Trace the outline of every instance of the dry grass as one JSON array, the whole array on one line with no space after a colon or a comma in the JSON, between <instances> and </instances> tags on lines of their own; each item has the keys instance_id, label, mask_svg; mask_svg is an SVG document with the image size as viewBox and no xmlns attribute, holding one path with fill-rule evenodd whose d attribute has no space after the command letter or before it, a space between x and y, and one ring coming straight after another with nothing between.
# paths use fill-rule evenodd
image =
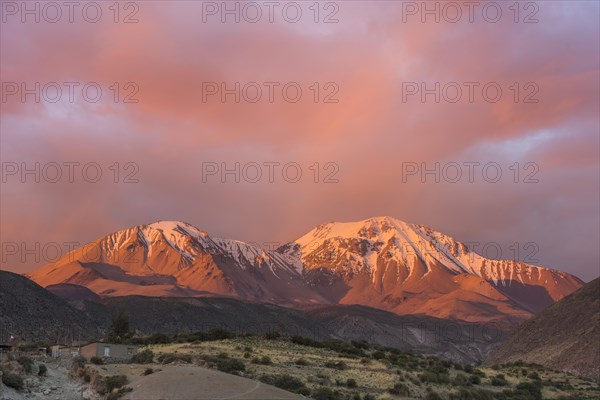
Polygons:
<instances>
[{"instance_id":1,"label":"dry grass","mask_svg":"<svg viewBox=\"0 0 600 400\"><path fill-rule=\"evenodd\" d=\"M210 361L224 356L242 361L246 369L239 374L256 380L265 375L276 375L287 374L300 379L312 391L325 385L340 392L342 398L350 398L356 394L371 394L378 400L407 398L387 392L397 383L402 383L410 389L410 398L423 398L429 390L433 390L447 399L449 394L457 392L460 388L451 384L421 383L418 376L427 369L426 362L437 363L433 359L422 357L415 359L422 365L416 369L395 365L390 362L390 353L386 351L386 357L380 360L372 357L373 349L367 351L370 355L364 358L344 356L330 349L299 345L285 340L268 340L258 337L248 337L205 342L154 345L147 347L155 353L155 360L162 354L191 355L192 363L204 366L215 366ZM557 372L530 366L504 366L498 369L480 368L487 375L482 378L481 384L469 386L498 393L506 389L514 389L519 383L533 380L524 376L522 370L526 369L526 374L536 371L545 383L542 389L543 399L557 399L563 396L575 394L582 398L598 398L600 394L597 384L562 372ZM106 365L97 367L103 375L126 374L132 383L141 377L147 368L161 369L161 365L156 363L141 365ZM491 386L490 378L498 374L503 374L508 382L508 386ZM447 370L450 381L458 374L470 374L450 366ZM547 386L549 379L553 382L567 382L573 388ZM270 363L252 362L253 358L261 360L266 357L270 358ZM346 387L346 382L351 379L356 381L357 387ZM336 363L345 363L344 369L332 368ZM301 358L307 365L300 365L296 362Z\"/></svg>"}]
</instances>

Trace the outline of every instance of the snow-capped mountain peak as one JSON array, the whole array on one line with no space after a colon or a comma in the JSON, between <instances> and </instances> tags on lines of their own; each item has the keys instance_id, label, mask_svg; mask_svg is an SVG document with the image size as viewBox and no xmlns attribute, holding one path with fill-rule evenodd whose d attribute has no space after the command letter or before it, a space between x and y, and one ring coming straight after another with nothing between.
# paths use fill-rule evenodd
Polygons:
<instances>
[{"instance_id":1,"label":"snow-capped mountain peak","mask_svg":"<svg viewBox=\"0 0 600 400\"><path fill-rule=\"evenodd\" d=\"M582 282L571 275L510 260L489 260L469 250L466 245L434 229L385 216L354 222L331 222L317 226L298 239L271 251L241 241L214 237L190 224L179 221L162 221L131 227L108 235L74 251L55 262L32 272L29 276L43 286L62 283L82 285L103 296L138 294L153 296L202 296L211 295L230 296L257 301L284 303L362 304L399 313L416 313L478 321L499 318L523 318L566 295L581 286Z\"/></svg>"}]
</instances>

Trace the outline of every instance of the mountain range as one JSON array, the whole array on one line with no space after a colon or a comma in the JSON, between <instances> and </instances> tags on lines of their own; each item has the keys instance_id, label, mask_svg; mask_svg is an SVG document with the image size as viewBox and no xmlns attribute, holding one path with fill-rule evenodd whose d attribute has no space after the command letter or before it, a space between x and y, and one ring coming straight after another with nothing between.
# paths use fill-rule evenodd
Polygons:
<instances>
[{"instance_id":1,"label":"mountain range","mask_svg":"<svg viewBox=\"0 0 600 400\"><path fill-rule=\"evenodd\" d=\"M271 303L300 308L328 305L362 305L402 315L412 314L471 322L516 325L584 285L580 279L567 273L510 260L490 260L470 250L467 245L429 227L407 223L390 217L376 217L357 222L343 223L335 222L319 225L298 239L271 251L241 241L217 238L185 222L165 221L131 227L108 235L73 251L54 262L29 273L28 277L42 286L77 293L73 285L85 287L91 291L87 296L111 297L137 295L159 297L228 297L251 302Z\"/></svg>"}]
</instances>

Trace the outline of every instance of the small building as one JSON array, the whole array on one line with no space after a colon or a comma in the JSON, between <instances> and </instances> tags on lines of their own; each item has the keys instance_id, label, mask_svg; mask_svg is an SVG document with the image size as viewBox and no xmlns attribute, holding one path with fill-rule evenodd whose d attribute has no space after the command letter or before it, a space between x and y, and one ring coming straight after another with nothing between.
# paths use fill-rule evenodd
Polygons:
<instances>
[{"instance_id":1,"label":"small building","mask_svg":"<svg viewBox=\"0 0 600 400\"><path fill-rule=\"evenodd\" d=\"M0 361L8 359L10 354L13 354L14 350L14 346L10 344L0 344Z\"/></svg>"},{"instance_id":2,"label":"small building","mask_svg":"<svg viewBox=\"0 0 600 400\"><path fill-rule=\"evenodd\" d=\"M50 346L49 354L54 358L67 357L74 357L79 355L79 346L74 346L60 345L58 344Z\"/></svg>"},{"instance_id":3,"label":"small building","mask_svg":"<svg viewBox=\"0 0 600 400\"><path fill-rule=\"evenodd\" d=\"M82 347L80 353L83 356L87 358L96 357L109 358L127 360L137 353L138 347L134 345L129 345L105 343L95 342Z\"/></svg>"}]
</instances>

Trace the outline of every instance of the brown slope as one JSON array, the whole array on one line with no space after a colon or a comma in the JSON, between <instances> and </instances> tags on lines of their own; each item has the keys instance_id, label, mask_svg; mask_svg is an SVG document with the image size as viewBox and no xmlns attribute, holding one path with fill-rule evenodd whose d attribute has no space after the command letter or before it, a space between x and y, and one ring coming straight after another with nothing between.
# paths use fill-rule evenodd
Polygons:
<instances>
[{"instance_id":1,"label":"brown slope","mask_svg":"<svg viewBox=\"0 0 600 400\"><path fill-rule=\"evenodd\" d=\"M73 307L69 303L46 290L30 280L20 275L0 270L0 343L7 342L11 335L15 337L18 344L22 341L33 342L40 340L64 344L73 339L89 339L98 337L102 332L95 322L94 317Z\"/></svg>"},{"instance_id":2,"label":"brown slope","mask_svg":"<svg viewBox=\"0 0 600 400\"><path fill-rule=\"evenodd\" d=\"M487 364L511 362L519 360L536 363L552 368L568 371L595 379L600 380L600 279L598 277L562 300L550 306L540 314L522 324L487 360Z\"/></svg>"}]
</instances>

